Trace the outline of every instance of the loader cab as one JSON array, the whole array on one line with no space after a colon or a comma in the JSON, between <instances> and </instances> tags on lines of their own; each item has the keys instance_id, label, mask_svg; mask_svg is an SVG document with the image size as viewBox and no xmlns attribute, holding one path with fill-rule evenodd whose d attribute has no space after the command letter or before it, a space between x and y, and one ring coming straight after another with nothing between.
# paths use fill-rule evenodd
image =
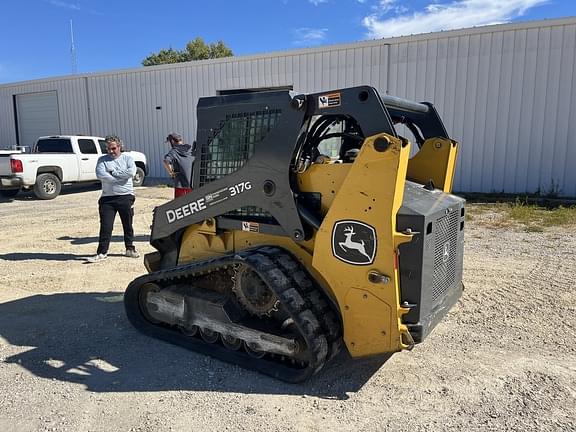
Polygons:
<instances>
[{"instance_id":1,"label":"loader cab","mask_svg":"<svg viewBox=\"0 0 576 432\"><path fill-rule=\"evenodd\" d=\"M368 125L360 110L356 113L361 117L355 118L349 114L339 114L313 115L309 119L303 153L308 153L313 163L320 155L323 162L328 158L335 163L349 163L353 162L362 145L364 138L373 134L370 129L374 130L374 124ZM449 138L441 120L432 104L424 102L416 103L386 95L380 95L385 114L386 120L378 132L385 132L411 142L412 146L411 157L418 153L428 139L437 138Z\"/></svg>"},{"instance_id":2,"label":"loader cab","mask_svg":"<svg viewBox=\"0 0 576 432\"><path fill-rule=\"evenodd\" d=\"M310 118L309 123L305 132L304 142L301 150L305 160L307 157L311 163L352 163L360 149L364 138L364 136L357 122L352 116L332 115L317 115Z\"/></svg>"}]
</instances>

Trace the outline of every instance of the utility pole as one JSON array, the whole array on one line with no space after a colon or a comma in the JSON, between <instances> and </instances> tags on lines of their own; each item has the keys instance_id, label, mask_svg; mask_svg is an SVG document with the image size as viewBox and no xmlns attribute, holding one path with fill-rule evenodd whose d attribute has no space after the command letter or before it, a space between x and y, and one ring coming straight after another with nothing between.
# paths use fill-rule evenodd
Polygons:
<instances>
[{"instance_id":1,"label":"utility pole","mask_svg":"<svg viewBox=\"0 0 576 432\"><path fill-rule=\"evenodd\" d=\"M70 25L71 45L70 53L71 57L71 73L73 74L77 74L77 62L76 51L74 43L73 24L71 19L70 21Z\"/></svg>"}]
</instances>

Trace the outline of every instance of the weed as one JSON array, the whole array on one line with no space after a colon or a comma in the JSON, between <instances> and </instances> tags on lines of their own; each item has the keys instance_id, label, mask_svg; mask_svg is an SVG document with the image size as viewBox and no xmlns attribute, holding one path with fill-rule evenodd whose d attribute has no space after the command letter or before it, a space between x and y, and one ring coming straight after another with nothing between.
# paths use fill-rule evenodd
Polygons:
<instances>
[{"instance_id":1,"label":"weed","mask_svg":"<svg viewBox=\"0 0 576 432\"><path fill-rule=\"evenodd\" d=\"M559 226L576 226L576 206L568 207L561 206L554 208L548 208L528 203L527 197L521 198L517 197L514 203L500 203L476 205L471 205L467 206L467 216L476 223L480 225L492 228L503 228L516 226L528 232L542 232L547 228Z\"/></svg>"},{"instance_id":2,"label":"weed","mask_svg":"<svg viewBox=\"0 0 576 432\"><path fill-rule=\"evenodd\" d=\"M527 232L533 232L537 233L544 232L544 228L540 226L536 225L529 225L524 229L526 233Z\"/></svg>"},{"instance_id":3,"label":"weed","mask_svg":"<svg viewBox=\"0 0 576 432\"><path fill-rule=\"evenodd\" d=\"M552 209L533 205L529 205L517 199L516 202L510 205L508 211L508 217L514 221L527 226L530 232L539 232L547 227L559 226L576 225L576 207L564 207L560 206Z\"/></svg>"}]
</instances>

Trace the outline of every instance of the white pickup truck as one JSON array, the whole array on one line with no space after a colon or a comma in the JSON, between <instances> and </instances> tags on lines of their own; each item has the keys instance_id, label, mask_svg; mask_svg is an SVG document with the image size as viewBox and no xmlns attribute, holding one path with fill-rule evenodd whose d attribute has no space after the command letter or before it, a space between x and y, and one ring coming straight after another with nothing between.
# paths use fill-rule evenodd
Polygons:
<instances>
[{"instance_id":1,"label":"white pickup truck","mask_svg":"<svg viewBox=\"0 0 576 432\"><path fill-rule=\"evenodd\" d=\"M55 198L60 193L62 184L97 181L95 169L98 158L107 152L104 138L89 136L67 135L39 137L31 153L24 153L16 151L8 151L0 153L0 195L7 197L14 197L22 189L33 188L35 195L40 199L46 200ZM147 164L146 157L143 153L132 151L128 153L133 157L138 170L133 179L134 186L141 186L147 173Z\"/></svg>"}]
</instances>

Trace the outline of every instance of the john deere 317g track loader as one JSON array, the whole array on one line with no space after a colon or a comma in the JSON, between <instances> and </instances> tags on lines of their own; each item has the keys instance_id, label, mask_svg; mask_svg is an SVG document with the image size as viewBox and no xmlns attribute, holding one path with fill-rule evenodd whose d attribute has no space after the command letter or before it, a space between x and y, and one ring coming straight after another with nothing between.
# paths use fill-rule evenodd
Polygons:
<instances>
[{"instance_id":1,"label":"john deere 317g track loader","mask_svg":"<svg viewBox=\"0 0 576 432\"><path fill-rule=\"evenodd\" d=\"M458 143L450 139L433 105L380 95L373 87L356 87L315 94L299 94L283 91L202 98L198 104L197 152L193 192L155 208L150 244L158 251L144 257L149 273L131 282L125 294L125 307L130 321L143 333L291 382L303 381L316 372L344 346L353 358L407 350L422 341L455 303L462 292L464 201L451 193ZM411 143L394 128L409 131L420 150L410 159Z\"/></svg>"}]
</instances>

